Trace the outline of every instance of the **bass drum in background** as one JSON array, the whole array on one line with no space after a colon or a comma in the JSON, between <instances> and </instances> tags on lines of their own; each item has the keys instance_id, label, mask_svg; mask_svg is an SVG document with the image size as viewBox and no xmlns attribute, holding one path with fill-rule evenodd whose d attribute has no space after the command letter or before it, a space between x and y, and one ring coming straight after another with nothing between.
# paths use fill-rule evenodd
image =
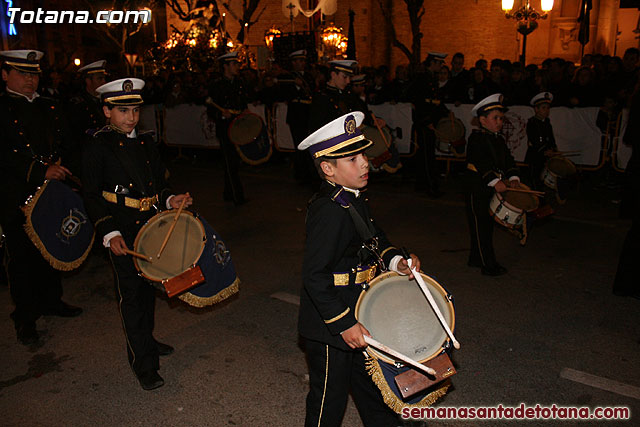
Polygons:
<instances>
[{"instance_id":1,"label":"bass drum in background","mask_svg":"<svg viewBox=\"0 0 640 427\"><path fill-rule=\"evenodd\" d=\"M228 135L229 139L234 145L241 159L246 163L252 165L258 165L267 162L272 154L272 149L267 130L261 117L256 114L249 112L245 112L234 118L230 124L228 130Z\"/></svg>"}]
</instances>

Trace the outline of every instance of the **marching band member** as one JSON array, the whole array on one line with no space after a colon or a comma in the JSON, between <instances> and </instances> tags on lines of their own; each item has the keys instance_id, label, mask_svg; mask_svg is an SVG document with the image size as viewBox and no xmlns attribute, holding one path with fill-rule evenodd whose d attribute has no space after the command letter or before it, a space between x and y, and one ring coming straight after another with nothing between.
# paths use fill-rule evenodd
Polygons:
<instances>
[{"instance_id":1,"label":"marching band member","mask_svg":"<svg viewBox=\"0 0 640 427\"><path fill-rule=\"evenodd\" d=\"M95 90L106 82L106 60L99 60L83 67L78 70L84 84L80 93L71 99L70 118L73 129L76 138L83 140L89 138L86 131L91 130L96 131L102 128L106 123L106 119L102 111L102 107L99 94Z\"/></svg>"},{"instance_id":2,"label":"marching band member","mask_svg":"<svg viewBox=\"0 0 640 427\"><path fill-rule=\"evenodd\" d=\"M244 204L246 201L238 172L240 159L233 144L229 139L228 134L229 127L234 118L247 109L248 96L239 73L238 52L231 52L220 56L218 60L221 65L223 76L212 85L209 91L209 95L216 107L208 107L209 115L215 119L216 127L216 134L219 139L224 160L225 177L223 197L224 201L232 201L236 206Z\"/></svg>"},{"instance_id":3,"label":"marching band member","mask_svg":"<svg viewBox=\"0 0 640 427\"><path fill-rule=\"evenodd\" d=\"M303 269L303 281L298 326L301 336L305 338L305 349L308 357L310 390L306 400L306 426L340 426L350 389L353 393L355 403L366 426L397 426L397 416L384 402L382 396L367 373L362 348L366 347L363 335L370 333L355 319L355 305L364 286L383 268L410 274L407 262L398 250L389 243L385 235L372 219L364 192L368 179L369 162L363 151L372 144L358 129L364 118L363 112L353 112L333 120L305 139L297 149L309 151L323 181L322 186L309 203L306 220L306 238ZM363 233L351 215L359 215L377 242L377 250L363 248ZM419 259L412 254L412 265L419 269Z\"/></svg>"},{"instance_id":4,"label":"marching band member","mask_svg":"<svg viewBox=\"0 0 640 427\"><path fill-rule=\"evenodd\" d=\"M525 158L525 162L529 166L530 178L532 187L536 189L542 189L541 174L547 160L557 149L552 127L549 118L550 110L550 106L553 100L553 95L549 92L542 92L533 97L530 102L534 109L535 113L527 122L526 130L528 139L528 147Z\"/></svg>"},{"instance_id":5,"label":"marching band member","mask_svg":"<svg viewBox=\"0 0 640 427\"><path fill-rule=\"evenodd\" d=\"M20 209L27 197L34 194L37 188L47 180L56 179L62 181L72 173L68 162L73 148L68 128L57 102L52 99L40 96L37 91L41 71L39 62L44 53L34 50L11 50L0 52L2 63L2 77L6 84L6 92L0 95L0 127L2 131L2 142L0 146L0 174L3 184L0 188L0 221L5 234L8 254L8 265L7 270L11 295L16 307L12 315L18 339L23 345L35 344L39 339L35 321L42 315L55 315L65 317L74 317L82 313L82 309L61 301L62 289L60 272L54 269L43 257L22 228L26 218ZM65 164L53 164L61 158L65 159Z\"/></svg>"},{"instance_id":6,"label":"marching band member","mask_svg":"<svg viewBox=\"0 0 640 427\"><path fill-rule=\"evenodd\" d=\"M494 221L490 215L488 207L490 200L495 192L505 192L508 186L515 187L519 184L518 169L501 132L505 108L502 103L502 94L494 94L484 99L473 107L472 114L478 118L481 128L473 131L469 139L467 147L467 175L466 206L470 235L470 241L471 249L467 265L474 267L481 267L482 274L493 276L504 275L508 271L496 261L492 240Z\"/></svg>"},{"instance_id":7,"label":"marching band member","mask_svg":"<svg viewBox=\"0 0 640 427\"><path fill-rule=\"evenodd\" d=\"M193 204L189 193L172 196L166 179L167 172L150 134L138 132L136 128L140 117L141 93L145 81L134 78L125 78L108 83L97 88L103 104L103 113L110 123L97 132L84 151L83 161L84 193L88 213L104 246L108 248L113 270L118 301L124 329L129 362L143 389L150 390L161 386L165 383L158 373L159 365L158 356L172 354L173 347L156 341L153 335L155 296L155 288L138 275L131 256L126 253L132 246L139 230L155 213L157 208L167 209L178 208L185 198L185 207Z\"/></svg>"}]
</instances>

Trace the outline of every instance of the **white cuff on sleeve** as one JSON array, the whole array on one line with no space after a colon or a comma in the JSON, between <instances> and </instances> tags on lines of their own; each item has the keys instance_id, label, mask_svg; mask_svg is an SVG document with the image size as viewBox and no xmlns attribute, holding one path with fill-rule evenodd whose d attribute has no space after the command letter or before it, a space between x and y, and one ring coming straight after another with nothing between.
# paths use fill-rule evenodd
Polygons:
<instances>
[{"instance_id":1,"label":"white cuff on sleeve","mask_svg":"<svg viewBox=\"0 0 640 427\"><path fill-rule=\"evenodd\" d=\"M172 206L170 204L170 200L174 197L176 196L174 195L172 195L168 197L166 201L166 208L168 209L172 209Z\"/></svg>"},{"instance_id":2,"label":"white cuff on sleeve","mask_svg":"<svg viewBox=\"0 0 640 427\"><path fill-rule=\"evenodd\" d=\"M513 176L509 178L509 181L516 181L520 182L520 178L517 176Z\"/></svg>"},{"instance_id":3,"label":"white cuff on sleeve","mask_svg":"<svg viewBox=\"0 0 640 427\"><path fill-rule=\"evenodd\" d=\"M389 270L397 272L401 274L403 274L398 271L397 267L398 263L404 258L400 255L395 255L391 260L389 264Z\"/></svg>"},{"instance_id":4,"label":"white cuff on sleeve","mask_svg":"<svg viewBox=\"0 0 640 427\"><path fill-rule=\"evenodd\" d=\"M117 231L113 231L107 234L103 237L103 246L107 248L111 247L110 246L110 240L115 237L119 236L123 236L122 235L119 231L115 230Z\"/></svg>"},{"instance_id":5,"label":"white cuff on sleeve","mask_svg":"<svg viewBox=\"0 0 640 427\"><path fill-rule=\"evenodd\" d=\"M501 180L498 178L493 179L495 180L490 181L487 185L491 187L493 187Z\"/></svg>"}]
</instances>

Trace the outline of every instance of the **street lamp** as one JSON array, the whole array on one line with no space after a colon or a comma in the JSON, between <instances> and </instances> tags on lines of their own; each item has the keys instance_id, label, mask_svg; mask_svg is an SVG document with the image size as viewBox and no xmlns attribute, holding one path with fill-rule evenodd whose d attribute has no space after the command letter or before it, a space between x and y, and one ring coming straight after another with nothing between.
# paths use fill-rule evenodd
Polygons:
<instances>
[{"instance_id":1,"label":"street lamp","mask_svg":"<svg viewBox=\"0 0 640 427\"><path fill-rule=\"evenodd\" d=\"M537 19L546 19L549 11L551 11L553 7L553 0L541 0L541 8L543 12L541 13L535 10L531 5L529 0L523 0L522 6L513 12L514 0L502 0L502 8L507 19L512 18L517 21L517 31L523 35L522 53L520 57L520 61L523 66L525 65L526 55L526 43L527 35L534 31L538 26Z\"/></svg>"}]
</instances>

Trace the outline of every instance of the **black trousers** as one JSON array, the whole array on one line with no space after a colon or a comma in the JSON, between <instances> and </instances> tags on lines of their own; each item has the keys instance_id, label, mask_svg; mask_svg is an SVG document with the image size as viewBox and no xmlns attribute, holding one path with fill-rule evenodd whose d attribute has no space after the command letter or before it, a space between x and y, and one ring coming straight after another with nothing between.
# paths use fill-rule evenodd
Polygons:
<instances>
[{"instance_id":1,"label":"black trousers","mask_svg":"<svg viewBox=\"0 0 640 427\"><path fill-rule=\"evenodd\" d=\"M304 151L297 150L297 146L309 135L306 122L299 124L290 124L290 129L296 150L293 154L293 161L294 177L298 182L309 185L315 190L319 187L321 180L315 168L312 158L306 150Z\"/></svg>"},{"instance_id":2,"label":"black trousers","mask_svg":"<svg viewBox=\"0 0 640 427\"><path fill-rule=\"evenodd\" d=\"M50 308L55 308L61 304L62 289L60 272L54 269L43 257L27 235L23 227L24 219L21 215L3 225L3 230L6 236L7 266L7 274L11 295L15 305L15 310L11 315L16 325L33 324L40 316L42 312Z\"/></svg>"},{"instance_id":3,"label":"black trousers","mask_svg":"<svg viewBox=\"0 0 640 427\"><path fill-rule=\"evenodd\" d=\"M439 180L437 168L437 163L435 150L436 144L436 137L435 132L425 126L419 126L417 129L418 146L416 154L416 189L424 189L428 192L437 192L439 188Z\"/></svg>"},{"instance_id":4,"label":"black trousers","mask_svg":"<svg viewBox=\"0 0 640 427\"><path fill-rule=\"evenodd\" d=\"M159 356L156 342L152 335L154 326L155 294L155 288L138 275L130 255L117 256L109 251L114 273L116 296L125 334L128 360L136 376L152 370L159 370ZM133 242L126 241L127 245L131 248Z\"/></svg>"},{"instance_id":5,"label":"black trousers","mask_svg":"<svg viewBox=\"0 0 640 427\"><path fill-rule=\"evenodd\" d=\"M397 415L384 402L381 394L366 371L364 357L361 351L345 351L316 341L306 340L305 347L309 369L310 390L307 396L305 427L328 426L340 426L342 421L347 404L349 391L351 390L354 401L365 427L378 426L382 427L395 426L399 424Z\"/></svg>"},{"instance_id":6,"label":"black trousers","mask_svg":"<svg viewBox=\"0 0 640 427\"><path fill-rule=\"evenodd\" d=\"M467 192L466 196L466 210L470 236L470 253L468 263L476 265L481 265L487 267L494 267L497 263L493 246L493 235L494 221L489 212L489 203L490 199L485 192Z\"/></svg>"},{"instance_id":7,"label":"black trousers","mask_svg":"<svg viewBox=\"0 0 640 427\"><path fill-rule=\"evenodd\" d=\"M632 218L632 225L625 238L620 256L613 287L614 292L621 295L629 295L640 296L640 281L638 278L638 266L640 263L640 234L640 174L638 170L633 173L628 173L626 187L624 203L627 210L626 214Z\"/></svg>"},{"instance_id":8,"label":"black trousers","mask_svg":"<svg viewBox=\"0 0 640 427\"><path fill-rule=\"evenodd\" d=\"M215 123L218 130L217 135L220 142L223 156L225 177L224 184L223 199L226 201L232 201L236 204L244 203L245 199L242 184L239 177L239 169L240 159L234 145L228 138L227 132L231 119L227 120L219 120Z\"/></svg>"}]
</instances>

